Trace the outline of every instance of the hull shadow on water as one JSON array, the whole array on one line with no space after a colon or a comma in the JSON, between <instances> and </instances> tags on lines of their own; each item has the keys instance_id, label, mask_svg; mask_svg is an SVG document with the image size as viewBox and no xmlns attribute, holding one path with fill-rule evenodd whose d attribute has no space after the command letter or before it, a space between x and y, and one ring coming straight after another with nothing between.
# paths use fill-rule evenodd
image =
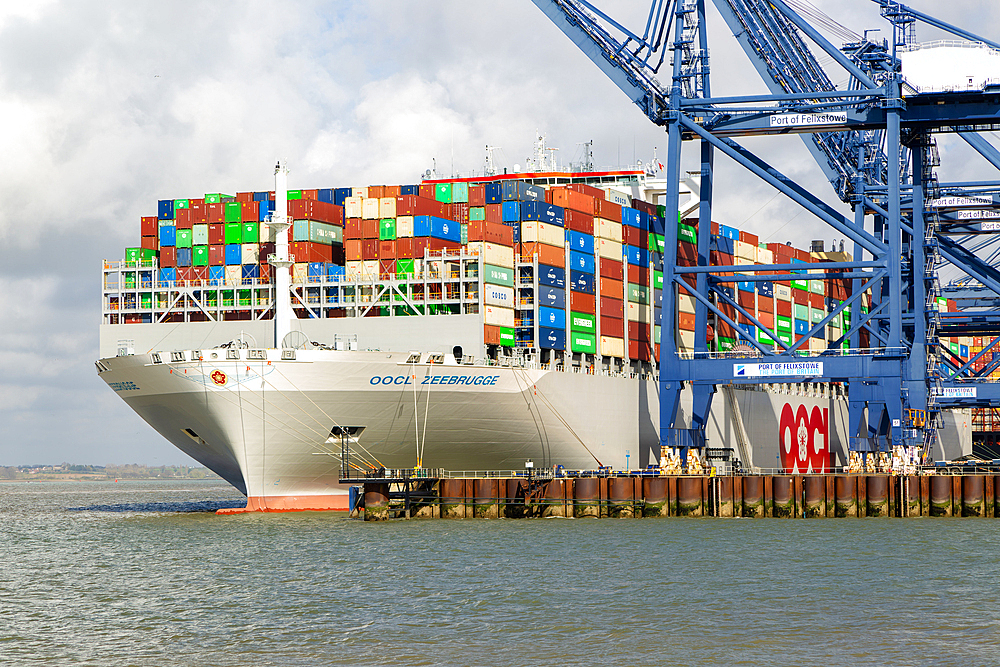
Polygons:
<instances>
[{"instance_id":1,"label":"hull shadow on water","mask_svg":"<svg viewBox=\"0 0 1000 667\"><path fill-rule=\"evenodd\" d=\"M228 500L206 500L199 501L153 502L103 504L66 508L66 511L77 512L91 511L96 512L123 513L213 513L220 509L241 508L245 506L246 501Z\"/></svg>"}]
</instances>

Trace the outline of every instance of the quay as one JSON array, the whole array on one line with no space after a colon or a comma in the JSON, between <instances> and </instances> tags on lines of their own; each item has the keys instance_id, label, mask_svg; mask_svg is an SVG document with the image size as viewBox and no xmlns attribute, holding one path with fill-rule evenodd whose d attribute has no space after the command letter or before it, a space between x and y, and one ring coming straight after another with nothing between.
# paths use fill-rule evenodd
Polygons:
<instances>
[{"instance_id":1,"label":"quay","mask_svg":"<svg viewBox=\"0 0 1000 667\"><path fill-rule=\"evenodd\" d=\"M354 484L351 495L351 516L370 521L409 518L641 518L664 517L779 518L888 517L1000 517L1000 474L933 474L911 475L873 474L836 474L680 475L660 476L632 473L569 477L536 477L518 474L473 477L413 476L407 471L393 471L391 476L375 478L345 478L341 482Z\"/></svg>"}]
</instances>

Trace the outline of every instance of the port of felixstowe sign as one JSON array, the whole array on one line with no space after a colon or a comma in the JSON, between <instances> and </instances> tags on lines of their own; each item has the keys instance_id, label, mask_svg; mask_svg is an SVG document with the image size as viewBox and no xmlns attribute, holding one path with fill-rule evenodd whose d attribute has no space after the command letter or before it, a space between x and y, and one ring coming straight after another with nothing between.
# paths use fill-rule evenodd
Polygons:
<instances>
[{"instance_id":1,"label":"port of felixstowe sign","mask_svg":"<svg viewBox=\"0 0 1000 667\"><path fill-rule=\"evenodd\" d=\"M824 113L810 113L776 114L769 116L769 127L782 127L803 126L847 124L847 112L826 112Z\"/></svg>"},{"instance_id":2,"label":"port of felixstowe sign","mask_svg":"<svg viewBox=\"0 0 1000 667\"><path fill-rule=\"evenodd\" d=\"M769 377L785 377L789 376L802 377L823 376L823 362L785 362L781 363L734 363L733 368L733 377L745 377L752 378Z\"/></svg>"}]
</instances>

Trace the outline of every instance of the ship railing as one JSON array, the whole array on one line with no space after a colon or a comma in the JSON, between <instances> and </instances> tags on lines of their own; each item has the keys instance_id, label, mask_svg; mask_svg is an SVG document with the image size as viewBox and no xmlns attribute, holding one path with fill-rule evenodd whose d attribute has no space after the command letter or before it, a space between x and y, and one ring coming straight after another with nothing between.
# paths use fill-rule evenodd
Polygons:
<instances>
[{"instance_id":1,"label":"ship railing","mask_svg":"<svg viewBox=\"0 0 1000 667\"><path fill-rule=\"evenodd\" d=\"M852 348L848 349L796 350L793 356L800 357L837 357L860 356L893 357L903 356L909 351L905 347L880 347L878 348ZM678 357L688 360L699 359L740 359L763 358L763 354L756 350L734 350L695 352L687 350L676 353Z\"/></svg>"}]
</instances>

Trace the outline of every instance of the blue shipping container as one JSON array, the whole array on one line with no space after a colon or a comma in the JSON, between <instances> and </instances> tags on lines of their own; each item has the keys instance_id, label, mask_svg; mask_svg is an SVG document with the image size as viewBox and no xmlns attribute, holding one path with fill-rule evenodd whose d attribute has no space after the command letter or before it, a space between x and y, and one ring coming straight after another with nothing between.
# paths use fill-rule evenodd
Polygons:
<instances>
[{"instance_id":1,"label":"blue shipping container","mask_svg":"<svg viewBox=\"0 0 1000 667\"><path fill-rule=\"evenodd\" d=\"M331 279L342 278L346 275L345 272L345 267L343 266L331 263L326 263L326 273L327 277Z\"/></svg>"},{"instance_id":2,"label":"blue shipping container","mask_svg":"<svg viewBox=\"0 0 1000 667\"><path fill-rule=\"evenodd\" d=\"M158 219L163 220L174 220L174 200L158 200Z\"/></svg>"},{"instance_id":3,"label":"blue shipping container","mask_svg":"<svg viewBox=\"0 0 1000 667\"><path fill-rule=\"evenodd\" d=\"M731 255L734 255L734 248L735 242L733 239L722 236L712 236L710 239L710 250L716 250L719 252Z\"/></svg>"},{"instance_id":4,"label":"blue shipping container","mask_svg":"<svg viewBox=\"0 0 1000 667\"><path fill-rule=\"evenodd\" d=\"M795 333L799 335L803 335L807 333L811 327L809 322L804 320L797 320L797 318L794 322L794 329Z\"/></svg>"},{"instance_id":5,"label":"blue shipping container","mask_svg":"<svg viewBox=\"0 0 1000 667\"><path fill-rule=\"evenodd\" d=\"M648 266L649 261L648 256L648 250L630 245L626 245L625 248L626 259L629 265L644 267Z\"/></svg>"},{"instance_id":6,"label":"blue shipping container","mask_svg":"<svg viewBox=\"0 0 1000 667\"><path fill-rule=\"evenodd\" d=\"M650 227L650 215L644 211L639 211L639 228L644 231L648 231Z\"/></svg>"},{"instance_id":7,"label":"blue shipping container","mask_svg":"<svg viewBox=\"0 0 1000 667\"><path fill-rule=\"evenodd\" d=\"M225 263L228 265L237 265L241 264L242 248L241 244L230 244L225 246Z\"/></svg>"},{"instance_id":8,"label":"blue shipping container","mask_svg":"<svg viewBox=\"0 0 1000 667\"><path fill-rule=\"evenodd\" d=\"M664 217L649 215L649 231L661 235L665 235Z\"/></svg>"},{"instance_id":9,"label":"blue shipping container","mask_svg":"<svg viewBox=\"0 0 1000 667\"><path fill-rule=\"evenodd\" d=\"M519 222L505 222L501 224L504 224L512 229L512 235L514 243L520 243L520 231L521 231Z\"/></svg>"},{"instance_id":10,"label":"blue shipping container","mask_svg":"<svg viewBox=\"0 0 1000 667\"><path fill-rule=\"evenodd\" d=\"M737 286L740 291L747 292L755 292L755 286L753 282L746 282L742 281L737 283Z\"/></svg>"},{"instance_id":11,"label":"blue shipping container","mask_svg":"<svg viewBox=\"0 0 1000 667\"><path fill-rule=\"evenodd\" d=\"M225 266L209 266L209 276L210 284L216 285L221 283L225 278Z\"/></svg>"},{"instance_id":12,"label":"blue shipping container","mask_svg":"<svg viewBox=\"0 0 1000 667\"><path fill-rule=\"evenodd\" d=\"M504 181L502 185L502 200L504 201L519 200L517 201L545 200L545 188L533 185L521 180L514 180L512 181Z\"/></svg>"},{"instance_id":13,"label":"blue shipping container","mask_svg":"<svg viewBox=\"0 0 1000 667\"><path fill-rule=\"evenodd\" d=\"M171 283L176 281L176 269L172 267L159 269L159 277L158 279L160 283Z\"/></svg>"},{"instance_id":14,"label":"blue shipping container","mask_svg":"<svg viewBox=\"0 0 1000 667\"><path fill-rule=\"evenodd\" d=\"M564 288L545 286L540 285L539 288L538 304L542 306L561 309L565 309L565 292Z\"/></svg>"},{"instance_id":15,"label":"blue shipping container","mask_svg":"<svg viewBox=\"0 0 1000 667\"><path fill-rule=\"evenodd\" d=\"M640 227L640 215L638 210L628 207L622 207L622 216L621 223L628 226L636 228Z\"/></svg>"},{"instance_id":16,"label":"blue shipping container","mask_svg":"<svg viewBox=\"0 0 1000 667\"><path fill-rule=\"evenodd\" d=\"M319 189L317 196L318 200L329 203L334 203L334 192L332 188L328 188L324 189Z\"/></svg>"},{"instance_id":17,"label":"blue shipping container","mask_svg":"<svg viewBox=\"0 0 1000 667\"><path fill-rule=\"evenodd\" d=\"M265 201L269 199L269 192L253 192L253 201Z\"/></svg>"},{"instance_id":18,"label":"blue shipping container","mask_svg":"<svg viewBox=\"0 0 1000 667\"><path fill-rule=\"evenodd\" d=\"M555 206L543 201L525 201L523 202L505 202L503 205L503 210L507 209L508 204L519 204L520 218L521 221L539 221L560 226L564 226L564 208Z\"/></svg>"},{"instance_id":19,"label":"blue shipping container","mask_svg":"<svg viewBox=\"0 0 1000 667\"><path fill-rule=\"evenodd\" d=\"M769 281L765 281L757 283L758 292L765 297L772 298L774 295L773 282Z\"/></svg>"},{"instance_id":20,"label":"blue shipping container","mask_svg":"<svg viewBox=\"0 0 1000 667\"><path fill-rule=\"evenodd\" d=\"M662 296L663 290L654 288L653 293L653 302L654 306L658 309L662 306Z\"/></svg>"},{"instance_id":21,"label":"blue shipping container","mask_svg":"<svg viewBox=\"0 0 1000 667\"><path fill-rule=\"evenodd\" d=\"M737 229L724 225L720 225L720 235L728 239L735 241L739 241L739 232Z\"/></svg>"},{"instance_id":22,"label":"blue shipping container","mask_svg":"<svg viewBox=\"0 0 1000 667\"><path fill-rule=\"evenodd\" d=\"M653 310L653 324L662 326L661 317L662 319L662 306L656 305ZM659 343L659 340L654 342ZM660 299L663 298L661 294Z\"/></svg>"},{"instance_id":23,"label":"blue shipping container","mask_svg":"<svg viewBox=\"0 0 1000 667\"><path fill-rule=\"evenodd\" d=\"M348 197L352 196L352 188L335 188L333 191L333 203L336 205L343 206L345 201Z\"/></svg>"},{"instance_id":24,"label":"blue shipping container","mask_svg":"<svg viewBox=\"0 0 1000 667\"><path fill-rule=\"evenodd\" d=\"M581 271L592 274L595 274L595 259L594 255L573 250L570 251L570 268L574 270Z\"/></svg>"},{"instance_id":25,"label":"blue shipping container","mask_svg":"<svg viewBox=\"0 0 1000 667\"><path fill-rule=\"evenodd\" d=\"M460 223L434 216L424 216L414 216L414 237L430 237L452 241L457 243L461 243L461 228Z\"/></svg>"},{"instance_id":26,"label":"blue shipping container","mask_svg":"<svg viewBox=\"0 0 1000 667\"><path fill-rule=\"evenodd\" d=\"M275 200L263 200L259 202L258 221L262 222L266 220L269 214L274 211L275 205Z\"/></svg>"},{"instance_id":27,"label":"blue shipping container","mask_svg":"<svg viewBox=\"0 0 1000 667\"><path fill-rule=\"evenodd\" d=\"M419 196L419 185L404 185L400 187L400 196L414 195Z\"/></svg>"},{"instance_id":28,"label":"blue shipping container","mask_svg":"<svg viewBox=\"0 0 1000 667\"><path fill-rule=\"evenodd\" d=\"M557 267L539 264L538 269L538 284L542 285L561 288L565 288L565 271L563 267Z\"/></svg>"},{"instance_id":29,"label":"blue shipping container","mask_svg":"<svg viewBox=\"0 0 1000 667\"><path fill-rule=\"evenodd\" d=\"M652 263L655 270L663 272L663 253L655 252L651 253Z\"/></svg>"},{"instance_id":30,"label":"blue shipping container","mask_svg":"<svg viewBox=\"0 0 1000 667\"><path fill-rule=\"evenodd\" d=\"M484 188L485 202L488 204L497 204L502 202L502 185L500 182L484 183Z\"/></svg>"},{"instance_id":31,"label":"blue shipping container","mask_svg":"<svg viewBox=\"0 0 1000 667\"><path fill-rule=\"evenodd\" d=\"M501 212L503 222L516 222L520 221L520 202L516 201L506 201L502 203Z\"/></svg>"},{"instance_id":32,"label":"blue shipping container","mask_svg":"<svg viewBox=\"0 0 1000 667\"><path fill-rule=\"evenodd\" d=\"M731 285L719 285L716 289L726 295L731 299L736 299L736 291L734 287L730 284Z\"/></svg>"},{"instance_id":33,"label":"blue shipping container","mask_svg":"<svg viewBox=\"0 0 1000 667\"><path fill-rule=\"evenodd\" d=\"M325 267L323 262L309 262L307 268L307 277L310 279L321 279L325 274Z\"/></svg>"},{"instance_id":34,"label":"blue shipping container","mask_svg":"<svg viewBox=\"0 0 1000 667\"><path fill-rule=\"evenodd\" d=\"M545 349L550 349L565 350L565 330L556 329L545 327L539 327L539 336L538 347Z\"/></svg>"},{"instance_id":35,"label":"blue shipping container","mask_svg":"<svg viewBox=\"0 0 1000 667\"><path fill-rule=\"evenodd\" d=\"M176 246L176 226L161 226L159 229L159 245L163 247Z\"/></svg>"},{"instance_id":36,"label":"blue shipping container","mask_svg":"<svg viewBox=\"0 0 1000 667\"><path fill-rule=\"evenodd\" d=\"M960 356L966 359L969 355L969 350L968 346L964 345L960 345Z\"/></svg>"},{"instance_id":37,"label":"blue shipping container","mask_svg":"<svg viewBox=\"0 0 1000 667\"><path fill-rule=\"evenodd\" d=\"M565 309L550 308L543 306L539 306L538 311L539 325L559 329L565 329L566 319Z\"/></svg>"},{"instance_id":38,"label":"blue shipping container","mask_svg":"<svg viewBox=\"0 0 1000 667\"><path fill-rule=\"evenodd\" d=\"M242 277L244 280L255 279L259 278L260 274L259 270L260 268L258 264L247 264L242 266Z\"/></svg>"},{"instance_id":39,"label":"blue shipping container","mask_svg":"<svg viewBox=\"0 0 1000 667\"><path fill-rule=\"evenodd\" d=\"M575 270L571 270L571 289L579 293L595 294L595 275Z\"/></svg>"},{"instance_id":40,"label":"blue shipping container","mask_svg":"<svg viewBox=\"0 0 1000 667\"><path fill-rule=\"evenodd\" d=\"M567 230L567 234L571 249L577 251L593 255L595 251L595 241L592 235L573 230Z\"/></svg>"},{"instance_id":41,"label":"blue shipping container","mask_svg":"<svg viewBox=\"0 0 1000 667\"><path fill-rule=\"evenodd\" d=\"M192 264L192 248L177 248L176 260L178 267L190 267Z\"/></svg>"}]
</instances>

